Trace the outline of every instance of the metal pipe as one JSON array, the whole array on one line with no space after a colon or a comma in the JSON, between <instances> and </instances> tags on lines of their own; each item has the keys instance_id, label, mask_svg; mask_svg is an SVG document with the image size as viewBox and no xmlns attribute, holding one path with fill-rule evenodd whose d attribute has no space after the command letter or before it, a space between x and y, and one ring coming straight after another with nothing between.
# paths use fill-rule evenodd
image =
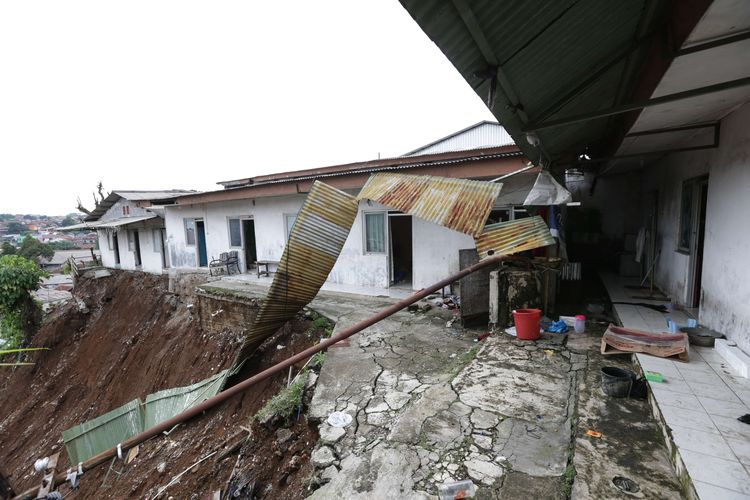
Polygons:
<instances>
[{"instance_id":1,"label":"metal pipe","mask_svg":"<svg viewBox=\"0 0 750 500\"><path fill-rule=\"evenodd\" d=\"M124 452L217 405L256 384L333 345L388 317L450 284L485 267L511 260L523 261L523 258L512 256L497 256L488 258L426 288L416 292L408 297L384 309L378 313L301 352L221 392L199 404L192 407L120 443L120 449ZM82 462L81 467L84 472L108 461L117 455L117 447L112 447ZM39 487L33 487L16 496L13 500L19 500L37 491ZM66 473L55 474L54 480L57 485L66 480Z\"/></svg>"}]
</instances>

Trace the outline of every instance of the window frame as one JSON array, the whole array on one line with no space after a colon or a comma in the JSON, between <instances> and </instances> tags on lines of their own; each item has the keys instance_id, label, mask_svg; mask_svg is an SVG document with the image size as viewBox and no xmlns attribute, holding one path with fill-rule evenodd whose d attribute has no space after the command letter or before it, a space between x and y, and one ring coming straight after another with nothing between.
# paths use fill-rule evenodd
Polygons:
<instances>
[{"instance_id":1,"label":"window frame","mask_svg":"<svg viewBox=\"0 0 750 500\"><path fill-rule=\"evenodd\" d=\"M362 249L364 255L387 255L389 247L388 234L388 214L387 210L368 210L366 211L362 211ZM383 241L384 249L381 251L374 251L368 250L367 225L367 215L381 215L383 218Z\"/></svg>"},{"instance_id":2,"label":"window frame","mask_svg":"<svg viewBox=\"0 0 750 500\"><path fill-rule=\"evenodd\" d=\"M197 247L197 235L196 224L197 218L192 218L186 217L188 218L183 218L183 226L185 237L185 243L187 247ZM193 242L191 243L190 241L188 227L188 221L192 222L192 228Z\"/></svg>"},{"instance_id":3,"label":"window frame","mask_svg":"<svg viewBox=\"0 0 750 500\"><path fill-rule=\"evenodd\" d=\"M226 216L227 223L228 247L231 248L240 249L244 248L244 238L242 228L242 224L243 216ZM240 245L232 245L231 220L237 220L239 225L238 228Z\"/></svg>"},{"instance_id":4,"label":"window frame","mask_svg":"<svg viewBox=\"0 0 750 500\"><path fill-rule=\"evenodd\" d=\"M285 242L289 241L290 234L293 227L296 222L299 212L294 213L283 213L284 226L285 232ZM288 218L294 216L294 221L290 227L289 223Z\"/></svg>"}]
</instances>

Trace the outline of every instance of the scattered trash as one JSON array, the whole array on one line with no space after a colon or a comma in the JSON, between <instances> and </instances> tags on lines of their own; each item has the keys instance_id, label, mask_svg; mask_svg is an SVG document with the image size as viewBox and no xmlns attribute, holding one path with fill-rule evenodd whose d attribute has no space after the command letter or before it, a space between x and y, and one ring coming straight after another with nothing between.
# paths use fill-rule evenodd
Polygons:
<instances>
[{"instance_id":1,"label":"scattered trash","mask_svg":"<svg viewBox=\"0 0 750 500\"><path fill-rule=\"evenodd\" d=\"M741 416L736 419L741 422L746 424L750 424L750 414L746 414Z\"/></svg>"},{"instance_id":2,"label":"scattered trash","mask_svg":"<svg viewBox=\"0 0 750 500\"><path fill-rule=\"evenodd\" d=\"M516 327L514 326L515 327L510 327L505 329L505 333L514 337L517 337Z\"/></svg>"},{"instance_id":3,"label":"scattered trash","mask_svg":"<svg viewBox=\"0 0 750 500\"><path fill-rule=\"evenodd\" d=\"M640 488L637 483L630 479L625 477L619 476L615 476L612 480L612 482L617 488L625 493L630 494L635 494L640 492Z\"/></svg>"},{"instance_id":4,"label":"scattered trash","mask_svg":"<svg viewBox=\"0 0 750 500\"><path fill-rule=\"evenodd\" d=\"M224 310L222 309L218 309L218 310L212 313L211 316L212 317L214 317L224 312Z\"/></svg>"},{"instance_id":5,"label":"scattered trash","mask_svg":"<svg viewBox=\"0 0 750 500\"><path fill-rule=\"evenodd\" d=\"M438 488L439 496L440 500L454 500L470 498L474 497L477 490L475 484L470 480L464 480L460 481L441 484Z\"/></svg>"},{"instance_id":6,"label":"scattered trash","mask_svg":"<svg viewBox=\"0 0 750 500\"><path fill-rule=\"evenodd\" d=\"M559 316L559 320L565 322L565 324L569 327L574 327L575 321L575 316L561 316L563 315Z\"/></svg>"},{"instance_id":7,"label":"scattered trash","mask_svg":"<svg viewBox=\"0 0 750 500\"><path fill-rule=\"evenodd\" d=\"M602 438L602 433L597 431L591 430L593 429L588 429L585 434L588 436L596 438Z\"/></svg>"},{"instance_id":8,"label":"scattered trash","mask_svg":"<svg viewBox=\"0 0 750 500\"><path fill-rule=\"evenodd\" d=\"M281 350L285 349L285 346L280 344L279 343L276 347L277 350Z\"/></svg>"},{"instance_id":9,"label":"scattered trash","mask_svg":"<svg viewBox=\"0 0 750 500\"><path fill-rule=\"evenodd\" d=\"M687 326L691 328L695 328L698 326L697 321L696 319L689 318L688 321Z\"/></svg>"},{"instance_id":10,"label":"scattered trash","mask_svg":"<svg viewBox=\"0 0 750 500\"><path fill-rule=\"evenodd\" d=\"M563 321L554 321L546 326L545 330L549 332L556 333L567 333L568 329L568 325Z\"/></svg>"},{"instance_id":11,"label":"scattered trash","mask_svg":"<svg viewBox=\"0 0 750 500\"><path fill-rule=\"evenodd\" d=\"M335 411L328 416L327 421L328 424L334 427L346 427L352 423L353 418L350 414L338 411Z\"/></svg>"},{"instance_id":12,"label":"scattered trash","mask_svg":"<svg viewBox=\"0 0 750 500\"><path fill-rule=\"evenodd\" d=\"M480 342L490 336L490 332L486 332L478 336L475 340L475 342Z\"/></svg>"},{"instance_id":13,"label":"scattered trash","mask_svg":"<svg viewBox=\"0 0 750 500\"><path fill-rule=\"evenodd\" d=\"M34 468L36 472L42 472L47 469L49 462L49 457L43 457L45 458L37 459L34 463Z\"/></svg>"},{"instance_id":14,"label":"scattered trash","mask_svg":"<svg viewBox=\"0 0 750 500\"><path fill-rule=\"evenodd\" d=\"M161 475L162 474L166 471L166 463L164 462L160 462L157 466L156 468L157 472Z\"/></svg>"},{"instance_id":15,"label":"scattered trash","mask_svg":"<svg viewBox=\"0 0 750 500\"><path fill-rule=\"evenodd\" d=\"M555 351L551 349L544 349L543 352L549 357L555 355Z\"/></svg>"},{"instance_id":16,"label":"scattered trash","mask_svg":"<svg viewBox=\"0 0 750 500\"><path fill-rule=\"evenodd\" d=\"M456 320L457 320L457 316L446 322L446 328L451 328Z\"/></svg>"},{"instance_id":17,"label":"scattered trash","mask_svg":"<svg viewBox=\"0 0 750 500\"><path fill-rule=\"evenodd\" d=\"M664 378L662 374L658 372L646 371L644 373L646 380L653 382L657 382L660 383L664 381Z\"/></svg>"}]
</instances>

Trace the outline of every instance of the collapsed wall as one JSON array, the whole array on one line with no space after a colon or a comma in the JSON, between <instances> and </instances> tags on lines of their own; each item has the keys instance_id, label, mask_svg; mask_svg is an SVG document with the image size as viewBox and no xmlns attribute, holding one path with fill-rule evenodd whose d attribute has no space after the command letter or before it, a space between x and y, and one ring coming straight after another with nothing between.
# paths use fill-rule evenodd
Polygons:
<instances>
[{"instance_id":1,"label":"collapsed wall","mask_svg":"<svg viewBox=\"0 0 750 500\"><path fill-rule=\"evenodd\" d=\"M258 308L257 301L195 293L194 287L185 287L180 295L171 292L167 278L140 273L116 272L110 277L81 280L77 285L74 301L51 313L33 340L33 346L49 348L32 355L33 367L0 373L0 464L3 472L17 492L39 485L42 477L33 471L33 460L61 451L58 472L70 467L61 436L62 431L103 414L128 402L160 390L193 384L230 367ZM159 437L141 445L138 456L128 467L123 463L102 466L85 474L78 494L79 498L122 498L140 496L170 480L162 475L194 463L206 449L220 446L243 426L250 426L250 419L266 400L276 393L286 376L267 381L221 405L207 415L182 425L167 437ZM313 340L302 333L309 327L301 320L295 320L270 339L271 348L260 350L242 369L252 373L289 355L289 350L276 352L277 343L281 338L289 349L302 350ZM185 481L169 493L185 488L199 490L220 489L231 470L231 464L221 474L210 468L201 482ZM270 469L279 470L279 464L270 464Z\"/></svg>"}]
</instances>

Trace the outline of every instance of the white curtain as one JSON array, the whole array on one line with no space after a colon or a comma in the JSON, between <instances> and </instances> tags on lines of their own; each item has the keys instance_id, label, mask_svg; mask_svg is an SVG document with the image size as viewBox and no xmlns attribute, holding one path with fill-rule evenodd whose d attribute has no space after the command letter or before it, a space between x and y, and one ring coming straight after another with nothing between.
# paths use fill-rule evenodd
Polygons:
<instances>
[{"instance_id":1,"label":"white curtain","mask_svg":"<svg viewBox=\"0 0 750 500\"><path fill-rule=\"evenodd\" d=\"M366 243L366 252L373 252L384 253L386 248L385 241L385 213L366 213L365 217Z\"/></svg>"}]
</instances>

